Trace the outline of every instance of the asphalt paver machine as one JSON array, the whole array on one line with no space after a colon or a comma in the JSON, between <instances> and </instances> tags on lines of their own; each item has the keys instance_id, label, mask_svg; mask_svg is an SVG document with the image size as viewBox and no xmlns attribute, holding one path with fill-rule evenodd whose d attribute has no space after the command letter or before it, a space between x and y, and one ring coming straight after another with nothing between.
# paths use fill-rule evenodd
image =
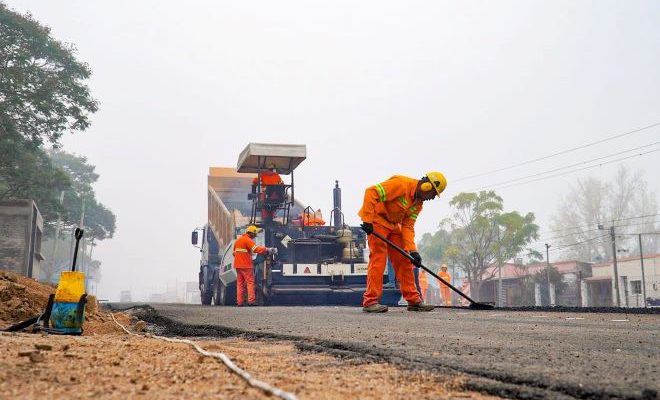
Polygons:
<instances>
[{"instance_id":1,"label":"asphalt paver machine","mask_svg":"<svg viewBox=\"0 0 660 400\"><path fill-rule=\"evenodd\" d=\"M360 305L366 286L368 255L367 236L360 228L346 225L341 209L341 190L336 180L333 190L333 208L329 214L330 225L307 224L303 215L315 209L296 199L294 172L306 158L306 145L250 143L240 154L236 168L211 168L209 175L209 216L207 224L193 232L193 244L199 245L202 254L199 276L202 304L231 305L236 303L236 274L232 267L234 241L250 224L263 228L255 240L259 245L278 248L277 254L256 257L254 261L257 287L257 300L259 304L303 305ZM275 185L263 185L259 176L273 169L281 176L284 183ZM400 297L398 289L385 289L382 303L396 305Z\"/></svg>"}]
</instances>

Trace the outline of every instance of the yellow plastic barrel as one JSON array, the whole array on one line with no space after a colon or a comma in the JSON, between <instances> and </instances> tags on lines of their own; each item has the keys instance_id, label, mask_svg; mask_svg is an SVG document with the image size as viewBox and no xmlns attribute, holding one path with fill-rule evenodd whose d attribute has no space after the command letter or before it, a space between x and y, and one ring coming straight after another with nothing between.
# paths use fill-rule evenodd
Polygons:
<instances>
[{"instance_id":1,"label":"yellow plastic barrel","mask_svg":"<svg viewBox=\"0 0 660 400\"><path fill-rule=\"evenodd\" d=\"M76 271L65 271L61 273L60 280L56 290L53 306L51 313L51 321L53 328L57 329L62 332L72 334L78 334L82 333L82 326L84 319L84 304L79 304L81 297L85 294L84 273Z\"/></svg>"},{"instance_id":2,"label":"yellow plastic barrel","mask_svg":"<svg viewBox=\"0 0 660 400\"><path fill-rule=\"evenodd\" d=\"M84 281L85 280L83 272L75 271L65 271L61 273L60 280L55 293L54 302L73 302L77 303L85 292Z\"/></svg>"}]
</instances>

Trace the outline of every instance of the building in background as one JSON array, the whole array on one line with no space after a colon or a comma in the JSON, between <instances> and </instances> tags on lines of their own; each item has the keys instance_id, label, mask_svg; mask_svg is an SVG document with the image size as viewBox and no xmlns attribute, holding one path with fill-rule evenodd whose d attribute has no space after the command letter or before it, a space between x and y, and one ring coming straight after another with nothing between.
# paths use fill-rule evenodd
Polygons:
<instances>
[{"instance_id":1,"label":"building in background","mask_svg":"<svg viewBox=\"0 0 660 400\"><path fill-rule=\"evenodd\" d=\"M638 256L618 259L617 263L619 280L619 296L622 307L644 307L644 295L651 305L656 304L660 299L660 253L643 256L644 268L644 277L642 277L641 258ZM614 266L612 262L596 264L592 268L593 276L587 279L588 285L588 306L616 306L616 294L614 282Z\"/></svg>"},{"instance_id":2,"label":"building in background","mask_svg":"<svg viewBox=\"0 0 660 400\"><path fill-rule=\"evenodd\" d=\"M505 263L501 267L495 266L490 267L485 275L489 277L480 284L480 301L495 303L499 306L528 306L532 305L541 306L553 305L562 306L585 306L584 291L586 281L592 274L592 264L574 260L551 263L550 282L548 282L548 268L546 263L538 263L526 265L519 263ZM498 290L500 293L498 300Z\"/></svg>"},{"instance_id":3,"label":"building in background","mask_svg":"<svg viewBox=\"0 0 660 400\"><path fill-rule=\"evenodd\" d=\"M10 200L0 202L0 269L8 270L29 277L39 277L40 269L40 264L44 259L41 248L41 243L43 232L43 220L35 202L31 200Z\"/></svg>"}]
</instances>

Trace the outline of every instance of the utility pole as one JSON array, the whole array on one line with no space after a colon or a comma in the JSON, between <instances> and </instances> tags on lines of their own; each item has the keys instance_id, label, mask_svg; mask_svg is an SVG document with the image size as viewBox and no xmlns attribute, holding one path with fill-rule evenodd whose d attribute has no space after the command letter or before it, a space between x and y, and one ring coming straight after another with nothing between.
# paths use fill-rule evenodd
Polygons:
<instances>
[{"instance_id":1,"label":"utility pole","mask_svg":"<svg viewBox=\"0 0 660 400\"><path fill-rule=\"evenodd\" d=\"M615 281L614 283L616 295L616 306L620 308L621 304L619 289L619 278L618 273L617 256L616 252L615 233L615 227L611 225L610 229L610 233L612 245L613 261L614 277Z\"/></svg>"},{"instance_id":2,"label":"utility pole","mask_svg":"<svg viewBox=\"0 0 660 400\"><path fill-rule=\"evenodd\" d=\"M497 295L496 304L500 307L502 307L502 270L501 272L502 266L501 254L500 239L500 234L499 225L496 225L496 229L498 244L498 276Z\"/></svg>"},{"instance_id":3,"label":"utility pole","mask_svg":"<svg viewBox=\"0 0 660 400\"><path fill-rule=\"evenodd\" d=\"M639 244L640 258L641 267L642 281L642 292L644 307L647 307L646 296L646 287L645 276L644 261L643 256L642 239L642 235L640 232L638 235Z\"/></svg>"},{"instance_id":4,"label":"utility pole","mask_svg":"<svg viewBox=\"0 0 660 400\"><path fill-rule=\"evenodd\" d=\"M550 296L551 298L550 290L551 292L550 283L550 272L549 253L549 249L551 245L547 243L545 243L546 251L546 274L548 290L548 302L550 305L551 301Z\"/></svg>"},{"instance_id":5,"label":"utility pole","mask_svg":"<svg viewBox=\"0 0 660 400\"><path fill-rule=\"evenodd\" d=\"M60 212L58 215L58 219L55 232L53 246L51 256L51 265L49 273L49 280L50 282L51 274L55 274L55 261L56 253L59 241L60 229L61 231L62 216ZM59 202L62 206L63 202L65 192L61 190Z\"/></svg>"}]
</instances>

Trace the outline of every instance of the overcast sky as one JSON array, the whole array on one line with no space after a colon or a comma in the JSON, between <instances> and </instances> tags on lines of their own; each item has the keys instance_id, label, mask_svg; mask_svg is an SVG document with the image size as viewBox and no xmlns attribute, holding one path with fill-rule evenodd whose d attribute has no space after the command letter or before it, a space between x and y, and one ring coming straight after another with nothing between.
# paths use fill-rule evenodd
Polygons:
<instances>
[{"instance_id":1,"label":"overcast sky","mask_svg":"<svg viewBox=\"0 0 660 400\"><path fill-rule=\"evenodd\" d=\"M190 230L206 222L206 175L209 166L235 166L238 154L248 142L307 144L308 158L296 172L296 196L314 208L331 209L333 180L338 179L343 189L343 206L349 222L355 223L365 187L398 173L418 177L430 170L444 171L449 181L448 196L427 204L418 222L418 236L434 229L447 212L451 194L652 143L660 140L660 127L519 168L452 184L451 180L538 157L660 122L660 1L303 1L213 2L186 1L6 1L16 11L28 11L51 28L54 37L77 45L79 58L92 66L93 74L89 84L101 106L88 132L64 137L64 150L88 156L100 175L96 197L118 214L116 237L100 244L93 255L104 263L99 298L118 300L120 290L132 289L136 299L164 290L167 282L196 281L200 253L190 245ZM612 176L616 163L578 173L499 190L507 209L535 212L542 227L546 229L559 198L579 176ZM632 169L644 169L651 188L658 194L660 152L625 161Z\"/></svg>"}]
</instances>

